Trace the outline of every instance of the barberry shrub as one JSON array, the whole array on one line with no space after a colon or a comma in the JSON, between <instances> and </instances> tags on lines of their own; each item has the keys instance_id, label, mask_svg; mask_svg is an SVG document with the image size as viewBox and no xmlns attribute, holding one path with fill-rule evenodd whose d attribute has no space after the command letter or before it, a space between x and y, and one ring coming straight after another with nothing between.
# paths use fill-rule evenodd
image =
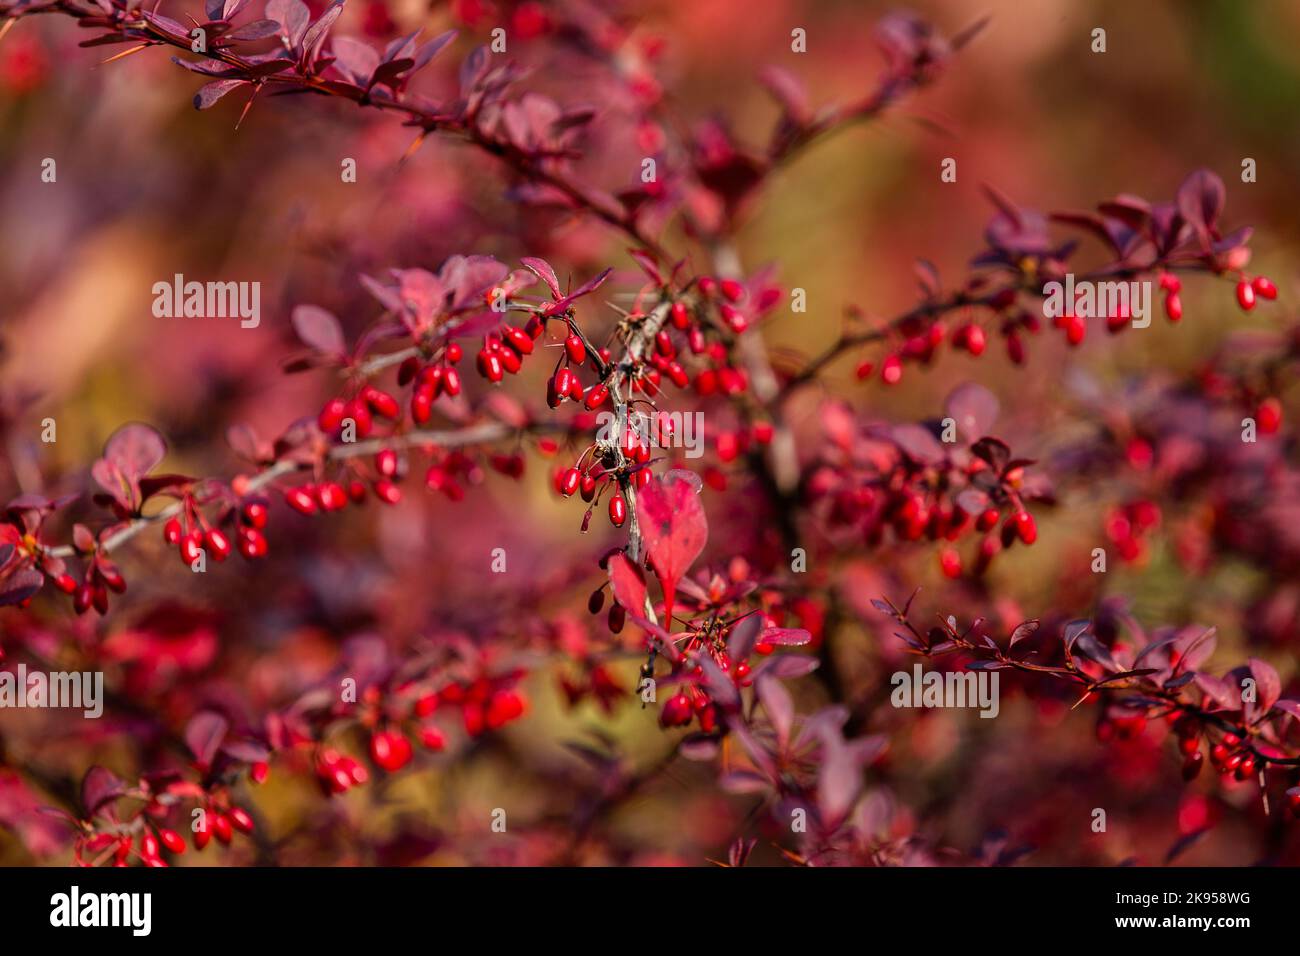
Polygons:
<instances>
[{"instance_id":1,"label":"barberry shrub","mask_svg":"<svg viewBox=\"0 0 1300 956\"><path fill-rule=\"evenodd\" d=\"M147 7L132 0L0 0L3 44L23 43L26 75L4 59L10 96L34 103L44 82L114 89L112 123L164 139L161 122L123 118L193 92L192 149L243 171L184 182L154 215L217 219L233 205L253 229L301 246L279 297L213 306L168 264L141 321L185 330L120 385L153 415L110 428L91 404L49 398L95 368L13 368L3 396L0 653L7 673L51 675L40 701L14 682L0 699L0 856L75 864L1295 862L1300 848L1300 687L1294 678L1300 481L1285 393L1300 356L1283 293L1251 264L1253 236L1223 175L1192 152L1177 176L1157 162L1091 210L1046 213L1008 197L1047 191L1003 176L930 105L1000 24L933 24L909 12L867 24L779 5L753 28L773 63L760 72L776 117L730 119L691 106L692 71L740 24L699 24L618 5L459 2L415 18L380 1L210 0ZM840 131L885 122L893 137L939 141L885 260L934 232L965 252L912 268L916 292L892 309L902 282L855 282L848 303L781 262L762 264L755 224L824 141L851 150L855 170L878 143ZM57 209L64 190L94 195L95 172L69 153L12 174ZM371 205L333 232L303 205L377 179ZM860 228L861 210L832 202L776 243ZM56 675L98 675L102 713L59 706ZM878 48L875 80L837 68L837 30ZM942 203L983 203L983 235L949 228ZM78 80L68 37L118 63ZM97 210L122 211L120 171L101 170ZM927 688L993 689L979 713ZM78 121L67 101L40 104L43 129ZM90 459L68 457L80 432L107 436ZM33 259L39 285L76 264ZM805 73L842 94L823 104L803 85ZM97 253L136 276L127 248ZM1067 169L1062 206L1083 206ZM831 193L833 178L801 183L808 195Z\"/></svg>"}]
</instances>

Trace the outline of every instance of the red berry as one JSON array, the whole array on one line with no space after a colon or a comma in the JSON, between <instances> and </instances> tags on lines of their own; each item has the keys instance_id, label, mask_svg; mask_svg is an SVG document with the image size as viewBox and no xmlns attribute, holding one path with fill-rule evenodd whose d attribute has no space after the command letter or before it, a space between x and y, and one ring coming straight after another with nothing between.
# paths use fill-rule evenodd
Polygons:
<instances>
[{"instance_id":1,"label":"red berry","mask_svg":"<svg viewBox=\"0 0 1300 956\"><path fill-rule=\"evenodd\" d=\"M241 555L249 560L265 556L268 550L268 544L265 537L258 529L242 527L239 530L239 541L238 545Z\"/></svg>"},{"instance_id":2,"label":"red berry","mask_svg":"<svg viewBox=\"0 0 1300 956\"><path fill-rule=\"evenodd\" d=\"M344 418L344 424L349 418L353 423L357 437L367 437L373 429L373 419L368 405L362 400L358 398L348 402Z\"/></svg>"},{"instance_id":3,"label":"red berry","mask_svg":"<svg viewBox=\"0 0 1300 956\"><path fill-rule=\"evenodd\" d=\"M581 472L575 466L563 472L558 486L561 494L565 497L570 497L579 489L581 481Z\"/></svg>"},{"instance_id":4,"label":"red berry","mask_svg":"<svg viewBox=\"0 0 1300 956\"><path fill-rule=\"evenodd\" d=\"M233 836L233 830L231 820L224 814L217 813L213 819L212 828L218 840L227 845L230 843Z\"/></svg>"},{"instance_id":5,"label":"red berry","mask_svg":"<svg viewBox=\"0 0 1300 956\"><path fill-rule=\"evenodd\" d=\"M685 330L690 324L690 314L684 303L677 301L672 304L671 311L671 322L674 327L680 330Z\"/></svg>"},{"instance_id":6,"label":"red berry","mask_svg":"<svg viewBox=\"0 0 1300 956\"><path fill-rule=\"evenodd\" d=\"M375 764L387 772L395 772L405 766L412 758L412 748L408 739L399 730L386 730L376 732L371 736L369 748L370 755Z\"/></svg>"},{"instance_id":7,"label":"red berry","mask_svg":"<svg viewBox=\"0 0 1300 956\"><path fill-rule=\"evenodd\" d=\"M954 579L960 577L962 570L962 564L960 556L956 550L952 548L944 548L940 553L940 562L942 571L946 577Z\"/></svg>"},{"instance_id":8,"label":"red berry","mask_svg":"<svg viewBox=\"0 0 1300 956\"><path fill-rule=\"evenodd\" d=\"M513 375L518 374L522 368L522 359L516 352L511 349L507 348L499 350L496 354L500 361L502 367L506 373Z\"/></svg>"},{"instance_id":9,"label":"red berry","mask_svg":"<svg viewBox=\"0 0 1300 956\"><path fill-rule=\"evenodd\" d=\"M411 417L416 424L424 424L430 421L434 396L431 390L424 387L413 390L410 407Z\"/></svg>"},{"instance_id":10,"label":"red berry","mask_svg":"<svg viewBox=\"0 0 1300 956\"><path fill-rule=\"evenodd\" d=\"M164 525L163 534L164 539L167 544L178 545L183 535L182 523L174 517L169 519Z\"/></svg>"},{"instance_id":11,"label":"red berry","mask_svg":"<svg viewBox=\"0 0 1300 956\"><path fill-rule=\"evenodd\" d=\"M570 334L565 341L565 347L569 360L576 364L580 364L585 360L586 352L584 344L581 338L576 334Z\"/></svg>"},{"instance_id":12,"label":"red berry","mask_svg":"<svg viewBox=\"0 0 1300 956\"><path fill-rule=\"evenodd\" d=\"M396 452L392 449L383 449L376 454L375 462L375 466L380 475L391 478L397 473L398 467L398 457Z\"/></svg>"},{"instance_id":13,"label":"red berry","mask_svg":"<svg viewBox=\"0 0 1300 956\"><path fill-rule=\"evenodd\" d=\"M1165 310L1169 321L1175 323L1181 320L1183 312L1180 296L1177 292L1172 292L1165 298Z\"/></svg>"},{"instance_id":14,"label":"red berry","mask_svg":"<svg viewBox=\"0 0 1300 956\"><path fill-rule=\"evenodd\" d=\"M594 410L604 403L608 399L609 391L608 387L603 384L598 383L587 390L584 401L584 406L589 410Z\"/></svg>"},{"instance_id":15,"label":"red berry","mask_svg":"<svg viewBox=\"0 0 1300 956\"><path fill-rule=\"evenodd\" d=\"M726 279L721 282L720 289L724 297L733 303L739 302L743 296L744 292L744 286L739 282L732 279Z\"/></svg>"},{"instance_id":16,"label":"red berry","mask_svg":"<svg viewBox=\"0 0 1300 956\"><path fill-rule=\"evenodd\" d=\"M399 406L395 398L390 394L371 385L367 385L363 390L362 395L365 401L373 412L386 418L393 419L397 418L400 412Z\"/></svg>"},{"instance_id":17,"label":"red berry","mask_svg":"<svg viewBox=\"0 0 1300 956\"><path fill-rule=\"evenodd\" d=\"M503 331L503 339L510 348L520 355L527 355L532 353L534 349L534 340L523 328L510 326Z\"/></svg>"},{"instance_id":18,"label":"red berry","mask_svg":"<svg viewBox=\"0 0 1300 956\"><path fill-rule=\"evenodd\" d=\"M609 500L608 506L610 522L616 527L622 527L627 517L625 501L622 496L618 494L614 494Z\"/></svg>"},{"instance_id":19,"label":"red berry","mask_svg":"<svg viewBox=\"0 0 1300 956\"><path fill-rule=\"evenodd\" d=\"M1243 279L1236 285L1236 297L1240 308L1244 311L1251 311L1254 307L1256 302L1255 291L1252 285L1249 281Z\"/></svg>"},{"instance_id":20,"label":"red berry","mask_svg":"<svg viewBox=\"0 0 1300 956\"><path fill-rule=\"evenodd\" d=\"M307 487L295 487L286 491L285 500L294 509L305 515L311 515L317 511L317 503Z\"/></svg>"},{"instance_id":21,"label":"red berry","mask_svg":"<svg viewBox=\"0 0 1300 956\"><path fill-rule=\"evenodd\" d=\"M207 549L217 561L223 561L231 553L232 547L228 538L221 530L214 528L209 528L205 535Z\"/></svg>"},{"instance_id":22,"label":"red berry","mask_svg":"<svg viewBox=\"0 0 1300 956\"><path fill-rule=\"evenodd\" d=\"M183 538L180 547L180 554L185 563L191 565L198 559L202 550L202 536L200 532L195 530Z\"/></svg>"},{"instance_id":23,"label":"red berry","mask_svg":"<svg viewBox=\"0 0 1300 956\"><path fill-rule=\"evenodd\" d=\"M1014 517L1016 534L1024 544L1031 545L1036 541L1037 533L1035 520L1027 511L1021 510Z\"/></svg>"},{"instance_id":24,"label":"red berry","mask_svg":"<svg viewBox=\"0 0 1300 956\"><path fill-rule=\"evenodd\" d=\"M169 851L176 854L184 853L186 846L184 841L176 831L164 828L159 830L159 837L163 846Z\"/></svg>"},{"instance_id":25,"label":"red berry","mask_svg":"<svg viewBox=\"0 0 1300 956\"><path fill-rule=\"evenodd\" d=\"M322 407L317 420L318 425L323 432L330 433L338 429L341 424L347 409L347 404L342 398L335 398L330 400Z\"/></svg>"},{"instance_id":26,"label":"red berry","mask_svg":"<svg viewBox=\"0 0 1300 956\"><path fill-rule=\"evenodd\" d=\"M497 690L489 700L485 716L486 723L489 729L497 729L522 715L524 708L523 698L514 690Z\"/></svg>"},{"instance_id":27,"label":"red berry","mask_svg":"<svg viewBox=\"0 0 1300 956\"><path fill-rule=\"evenodd\" d=\"M1072 346L1076 346L1082 343L1086 334L1086 323L1084 319L1075 315L1068 315L1064 317L1064 326L1066 333L1067 342Z\"/></svg>"},{"instance_id":28,"label":"red berry","mask_svg":"<svg viewBox=\"0 0 1300 956\"><path fill-rule=\"evenodd\" d=\"M1255 416L1259 431L1264 434L1274 434L1279 430L1282 420L1282 407L1280 401L1274 396L1261 401L1256 411Z\"/></svg>"},{"instance_id":29,"label":"red berry","mask_svg":"<svg viewBox=\"0 0 1300 956\"><path fill-rule=\"evenodd\" d=\"M261 501L251 501L244 504L242 511L245 522L253 528L262 529L266 526L269 512L267 506Z\"/></svg>"},{"instance_id":30,"label":"red berry","mask_svg":"<svg viewBox=\"0 0 1300 956\"><path fill-rule=\"evenodd\" d=\"M476 365L480 374L491 382L498 383L504 378L504 371L499 355L484 349L479 351L476 361Z\"/></svg>"},{"instance_id":31,"label":"red berry","mask_svg":"<svg viewBox=\"0 0 1300 956\"><path fill-rule=\"evenodd\" d=\"M670 698L663 706L660 717L661 725L665 727L683 726L690 723L693 717L693 711L690 700L684 693L680 693Z\"/></svg>"},{"instance_id":32,"label":"red berry","mask_svg":"<svg viewBox=\"0 0 1300 956\"><path fill-rule=\"evenodd\" d=\"M1253 280L1252 285L1253 291L1260 297L1269 300L1274 300L1277 296L1277 288L1269 279L1263 276L1258 276Z\"/></svg>"},{"instance_id":33,"label":"red berry","mask_svg":"<svg viewBox=\"0 0 1300 956\"><path fill-rule=\"evenodd\" d=\"M444 357L448 363L454 364L459 362L463 356L463 349L457 342L449 342L444 349Z\"/></svg>"},{"instance_id":34,"label":"red berry","mask_svg":"<svg viewBox=\"0 0 1300 956\"><path fill-rule=\"evenodd\" d=\"M401 500L402 494L401 487L389 479L384 478L376 481L372 486L375 494L380 500L386 504L393 505L397 503Z\"/></svg>"},{"instance_id":35,"label":"red berry","mask_svg":"<svg viewBox=\"0 0 1300 956\"><path fill-rule=\"evenodd\" d=\"M315 496L321 510L328 512L340 510L347 506L347 494L340 484L331 481L320 484L315 490Z\"/></svg>"},{"instance_id":36,"label":"red berry","mask_svg":"<svg viewBox=\"0 0 1300 956\"><path fill-rule=\"evenodd\" d=\"M233 807L229 813L229 818L234 827L244 833L251 833L254 828L254 821L250 814L242 808L238 807Z\"/></svg>"},{"instance_id":37,"label":"red berry","mask_svg":"<svg viewBox=\"0 0 1300 956\"><path fill-rule=\"evenodd\" d=\"M881 366L881 373L882 381L887 385L896 385L901 379L903 370L901 359L896 355L891 354L887 356Z\"/></svg>"}]
</instances>

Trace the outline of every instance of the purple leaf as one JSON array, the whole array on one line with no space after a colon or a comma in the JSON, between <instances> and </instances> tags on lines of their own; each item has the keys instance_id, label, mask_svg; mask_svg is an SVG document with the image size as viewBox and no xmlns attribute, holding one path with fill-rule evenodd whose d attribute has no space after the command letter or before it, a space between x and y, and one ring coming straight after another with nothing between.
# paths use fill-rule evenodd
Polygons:
<instances>
[{"instance_id":1,"label":"purple leaf","mask_svg":"<svg viewBox=\"0 0 1300 956\"><path fill-rule=\"evenodd\" d=\"M1040 623L1037 619L1023 622L1014 629L1009 639L1008 649L1014 647L1017 643L1030 637L1039 629Z\"/></svg>"},{"instance_id":2,"label":"purple leaf","mask_svg":"<svg viewBox=\"0 0 1300 956\"><path fill-rule=\"evenodd\" d=\"M185 730L184 738L199 763L206 765L210 765L227 733L229 726L225 718L214 712L206 711L200 713L191 719Z\"/></svg>"},{"instance_id":3,"label":"purple leaf","mask_svg":"<svg viewBox=\"0 0 1300 956\"><path fill-rule=\"evenodd\" d=\"M103 458L129 478L136 479L148 473L162 460L166 453L166 445L160 434L153 427L140 423L130 423L119 428L106 442Z\"/></svg>"},{"instance_id":4,"label":"purple leaf","mask_svg":"<svg viewBox=\"0 0 1300 956\"><path fill-rule=\"evenodd\" d=\"M922 426L910 423L896 426L892 429L891 436L896 445L910 458L919 464L927 465L940 463L946 456L942 445L930 430Z\"/></svg>"},{"instance_id":5,"label":"purple leaf","mask_svg":"<svg viewBox=\"0 0 1300 956\"><path fill-rule=\"evenodd\" d=\"M247 81L236 79L224 79L211 82L203 86L195 95L193 101L196 110L206 110L214 105L227 94L244 85L248 85Z\"/></svg>"},{"instance_id":6,"label":"purple leaf","mask_svg":"<svg viewBox=\"0 0 1300 956\"><path fill-rule=\"evenodd\" d=\"M457 36L457 30L450 30L429 41L420 47L415 55L413 69L417 70L423 67Z\"/></svg>"},{"instance_id":7,"label":"purple leaf","mask_svg":"<svg viewBox=\"0 0 1300 956\"><path fill-rule=\"evenodd\" d=\"M1261 714L1267 713L1279 699L1281 691L1281 683L1277 671L1267 662L1251 657L1248 662L1249 667L1256 684L1256 713Z\"/></svg>"},{"instance_id":8,"label":"purple leaf","mask_svg":"<svg viewBox=\"0 0 1300 956\"><path fill-rule=\"evenodd\" d=\"M552 267L545 260L535 257L525 257L520 260L523 265L532 272L548 286L555 301L563 297L558 279Z\"/></svg>"},{"instance_id":9,"label":"purple leaf","mask_svg":"<svg viewBox=\"0 0 1300 956\"><path fill-rule=\"evenodd\" d=\"M226 35L225 39L240 41L253 41L263 39L277 34L280 30L280 24L272 19L261 19L246 24Z\"/></svg>"},{"instance_id":10,"label":"purple leaf","mask_svg":"<svg viewBox=\"0 0 1300 956\"><path fill-rule=\"evenodd\" d=\"M125 793L127 789L126 783L110 771L100 766L92 766L83 778L81 788L81 802L87 818L94 817L102 807Z\"/></svg>"},{"instance_id":11,"label":"purple leaf","mask_svg":"<svg viewBox=\"0 0 1300 956\"><path fill-rule=\"evenodd\" d=\"M291 321L296 333L304 344L321 352L336 355L344 354L345 346L342 328L337 318L327 310L313 305L298 305L292 312Z\"/></svg>"},{"instance_id":12,"label":"purple leaf","mask_svg":"<svg viewBox=\"0 0 1300 956\"><path fill-rule=\"evenodd\" d=\"M781 682L771 675L765 675L756 679L755 686L756 693L777 734L778 742L783 751L789 742L794 719L794 706L792 698Z\"/></svg>"},{"instance_id":13,"label":"purple leaf","mask_svg":"<svg viewBox=\"0 0 1300 956\"><path fill-rule=\"evenodd\" d=\"M972 442L988 434L999 413L999 404L997 398L987 388L975 383L966 383L957 387L949 396L945 405L947 415L955 421L959 433L968 441Z\"/></svg>"},{"instance_id":14,"label":"purple leaf","mask_svg":"<svg viewBox=\"0 0 1300 956\"><path fill-rule=\"evenodd\" d=\"M299 46L310 23L310 9L300 0L268 0L266 7L266 15L280 24L282 36L291 49L295 49Z\"/></svg>"},{"instance_id":15,"label":"purple leaf","mask_svg":"<svg viewBox=\"0 0 1300 956\"><path fill-rule=\"evenodd\" d=\"M42 588L44 581L44 575L32 569L23 569L12 574L0 581L0 606L6 606L18 604L36 594Z\"/></svg>"},{"instance_id":16,"label":"purple leaf","mask_svg":"<svg viewBox=\"0 0 1300 956\"><path fill-rule=\"evenodd\" d=\"M1218 176L1209 170L1201 169L1190 174L1179 187L1177 194L1177 205L1179 213L1199 234L1204 235L1216 222L1224 206L1225 196L1224 184Z\"/></svg>"},{"instance_id":17,"label":"purple leaf","mask_svg":"<svg viewBox=\"0 0 1300 956\"><path fill-rule=\"evenodd\" d=\"M731 633L727 641L727 654L734 661L745 661L751 656L759 635L763 628L763 620L761 614L752 614L732 627Z\"/></svg>"}]
</instances>

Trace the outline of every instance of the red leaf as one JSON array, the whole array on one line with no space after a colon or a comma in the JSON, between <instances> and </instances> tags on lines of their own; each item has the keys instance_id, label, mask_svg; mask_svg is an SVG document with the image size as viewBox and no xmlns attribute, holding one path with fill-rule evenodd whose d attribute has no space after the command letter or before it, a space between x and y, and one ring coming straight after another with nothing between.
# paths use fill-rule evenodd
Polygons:
<instances>
[{"instance_id":1,"label":"red leaf","mask_svg":"<svg viewBox=\"0 0 1300 956\"><path fill-rule=\"evenodd\" d=\"M702 551L708 537L707 521L694 483L677 472L670 472L661 479L656 479L642 489L637 498L638 522L650 561L663 589L666 608L665 620L671 619L677 583Z\"/></svg>"},{"instance_id":2,"label":"red leaf","mask_svg":"<svg viewBox=\"0 0 1300 956\"><path fill-rule=\"evenodd\" d=\"M618 553L610 559L608 569L612 589L615 598L624 609L638 616L644 616L647 596L647 590L644 578L637 567L624 554Z\"/></svg>"}]
</instances>

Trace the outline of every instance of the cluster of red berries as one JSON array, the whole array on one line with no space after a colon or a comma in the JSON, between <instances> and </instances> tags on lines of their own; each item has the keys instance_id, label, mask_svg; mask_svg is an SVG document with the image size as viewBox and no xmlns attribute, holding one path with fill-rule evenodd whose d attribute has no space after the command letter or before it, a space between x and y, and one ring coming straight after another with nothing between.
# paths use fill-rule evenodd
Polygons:
<instances>
[{"instance_id":1,"label":"cluster of red berries","mask_svg":"<svg viewBox=\"0 0 1300 956\"><path fill-rule=\"evenodd\" d=\"M464 356L460 344L449 340L443 348L440 360L423 366L414 356L405 360L398 370L398 385L406 385L414 381L409 407L412 420L418 424L425 424L430 420L434 402L443 395L454 398L461 393L462 385L460 374L456 366Z\"/></svg>"},{"instance_id":2,"label":"cluster of red berries","mask_svg":"<svg viewBox=\"0 0 1300 956\"><path fill-rule=\"evenodd\" d=\"M718 728L718 714L716 706L708 694L699 683L690 683L666 701L661 709L660 723L663 728L688 726L697 719L702 733L711 733ZM738 687L752 686L751 667L746 661L731 661L726 652L710 644L708 651L718 665ZM704 672L703 665L697 664L688 671L693 681L700 681ZM688 647L697 644L699 640L692 640Z\"/></svg>"},{"instance_id":3,"label":"cluster of red berries","mask_svg":"<svg viewBox=\"0 0 1300 956\"><path fill-rule=\"evenodd\" d=\"M339 437L348 421L353 424L356 438L365 438L373 432L375 414L390 420L396 420L400 414L399 404L393 396L367 382L351 399L336 397L326 402L317 417L317 423L322 432L333 437Z\"/></svg>"},{"instance_id":4,"label":"cluster of red berries","mask_svg":"<svg viewBox=\"0 0 1300 956\"><path fill-rule=\"evenodd\" d=\"M365 482L357 478L349 480L346 488L338 481L327 480L317 483L293 486L284 492L285 502L296 511L305 515L334 512L344 509L350 503L361 504L366 500L368 492ZM397 472L397 455L390 449L384 449L376 454L378 476L373 482L370 489L379 500L387 504L395 504L401 500L401 488L393 478Z\"/></svg>"},{"instance_id":5,"label":"cluster of red berries","mask_svg":"<svg viewBox=\"0 0 1300 956\"><path fill-rule=\"evenodd\" d=\"M494 677L481 677L475 680L448 684L439 693L440 703L460 707L464 729L469 736L476 737L487 731L495 731L522 717L527 710L527 701L514 685L521 675L518 671Z\"/></svg>"},{"instance_id":6,"label":"cluster of red berries","mask_svg":"<svg viewBox=\"0 0 1300 956\"><path fill-rule=\"evenodd\" d=\"M181 836L174 830L162 828L155 832L146 825L141 835L137 849L135 837L129 834L97 833L79 841L74 854L75 865L86 867L97 866L97 860L111 856L113 867L128 867L133 852L138 856L143 865L153 867L167 867L161 852L164 848L173 855L185 852L186 845ZM87 855L93 856L97 859L86 859Z\"/></svg>"},{"instance_id":7,"label":"cluster of red berries","mask_svg":"<svg viewBox=\"0 0 1300 956\"><path fill-rule=\"evenodd\" d=\"M228 538L220 529L207 524L199 510L187 504L183 511L183 517L172 517L165 522L163 528L163 539L168 544L177 547L182 561L189 567L199 559L202 553L209 553L216 562L225 561L232 549Z\"/></svg>"},{"instance_id":8,"label":"cluster of red berries","mask_svg":"<svg viewBox=\"0 0 1300 956\"><path fill-rule=\"evenodd\" d=\"M1146 554L1146 540L1150 533L1159 527L1161 520L1161 510L1153 501L1141 499L1112 508L1105 518L1105 533L1108 539L1114 543L1122 560L1129 562L1139 562Z\"/></svg>"},{"instance_id":9,"label":"cluster of red berries","mask_svg":"<svg viewBox=\"0 0 1300 956\"><path fill-rule=\"evenodd\" d=\"M73 596L73 604L76 614L81 615L92 607L102 616L108 612L108 592L124 593L127 587L126 581L116 566L103 555L97 553L92 558L83 580L79 585L68 571L62 571L52 578L56 587L63 592Z\"/></svg>"},{"instance_id":10,"label":"cluster of red berries","mask_svg":"<svg viewBox=\"0 0 1300 956\"><path fill-rule=\"evenodd\" d=\"M1269 300L1275 300L1277 296L1277 288L1269 279L1263 276L1258 276L1250 279L1243 276L1236 286L1235 293L1238 304L1243 311L1250 311L1254 309L1258 298Z\"/></svg>"},{"instance_id":11,"label":"cluster of red berries","mask_svg":"<svg viewBox=\"0 0 1300 956\"><path fill-rule=\"evenodd\" d=\"M236 806L223 810L210 806L205 808L194 828L193 842L196 850L202 850L210 843L213 834L222 845L230 845L236 831L247 834L254 830L254 822L250 814L242 808Z\"/></svg>"},{"instance_id":12,"label":"cluster of red berries","mask_svg":"<svg viewBox=\"0 0 1300 956\"><path fill-rule=\"evenodd\" d=\"M953 487L946 481L932 485L919 473L909 473L902 467L887 475L867 476L848 474L831 467L822 467L812 474L807 490L812 499L825 502L827 520L832 526L860 528L870 546L880 545L888 529L900 541L928 540L955 542L970 533L982 534L973 569L976 574L984 573L995 556L1018 541L1026 545L1034 545L1038 535L1036 521L1015 495L1008 494L1002 506L989 502L976 513L969 512L961 499L961 486ZM961 557L955 547L944 547L938 555L943 574L953 579L964 573ZM963 476L969 479L989 468L982 459L972 456ZM1020 480L1017 468L1002 479L1013 486ZM1000 533L993 533L1000 521L1002 525Z\"/></svg>"},{"instance_id":13,"label":"cluster of red berries","mask_svg":"<svg viewBox=\"0 0 1300 956\"><path fill-rule=\"evenodd\" d=\"M607 713L611 712L615 703L627 696L628 690L622 685L617 680L603 664L589 664L581 677L576 679L566 674L559 677L559 685L569 707L575 707L589 695L596 700L602 709ZM603 602L603 590L597 592Z\"/></svg>"},{"instance_id":14,"label":"cluster of red berries","mask_svg":"<svg viewBox=\"0 0 1300 956\"><path fill-rule=\"evenodd\" d=\"M341 794L353 787L367 783L370 774L357 760L330 747L324 747L318 751L315 763L315 771L326 793Z\"/></svg>"}]
</instances>

